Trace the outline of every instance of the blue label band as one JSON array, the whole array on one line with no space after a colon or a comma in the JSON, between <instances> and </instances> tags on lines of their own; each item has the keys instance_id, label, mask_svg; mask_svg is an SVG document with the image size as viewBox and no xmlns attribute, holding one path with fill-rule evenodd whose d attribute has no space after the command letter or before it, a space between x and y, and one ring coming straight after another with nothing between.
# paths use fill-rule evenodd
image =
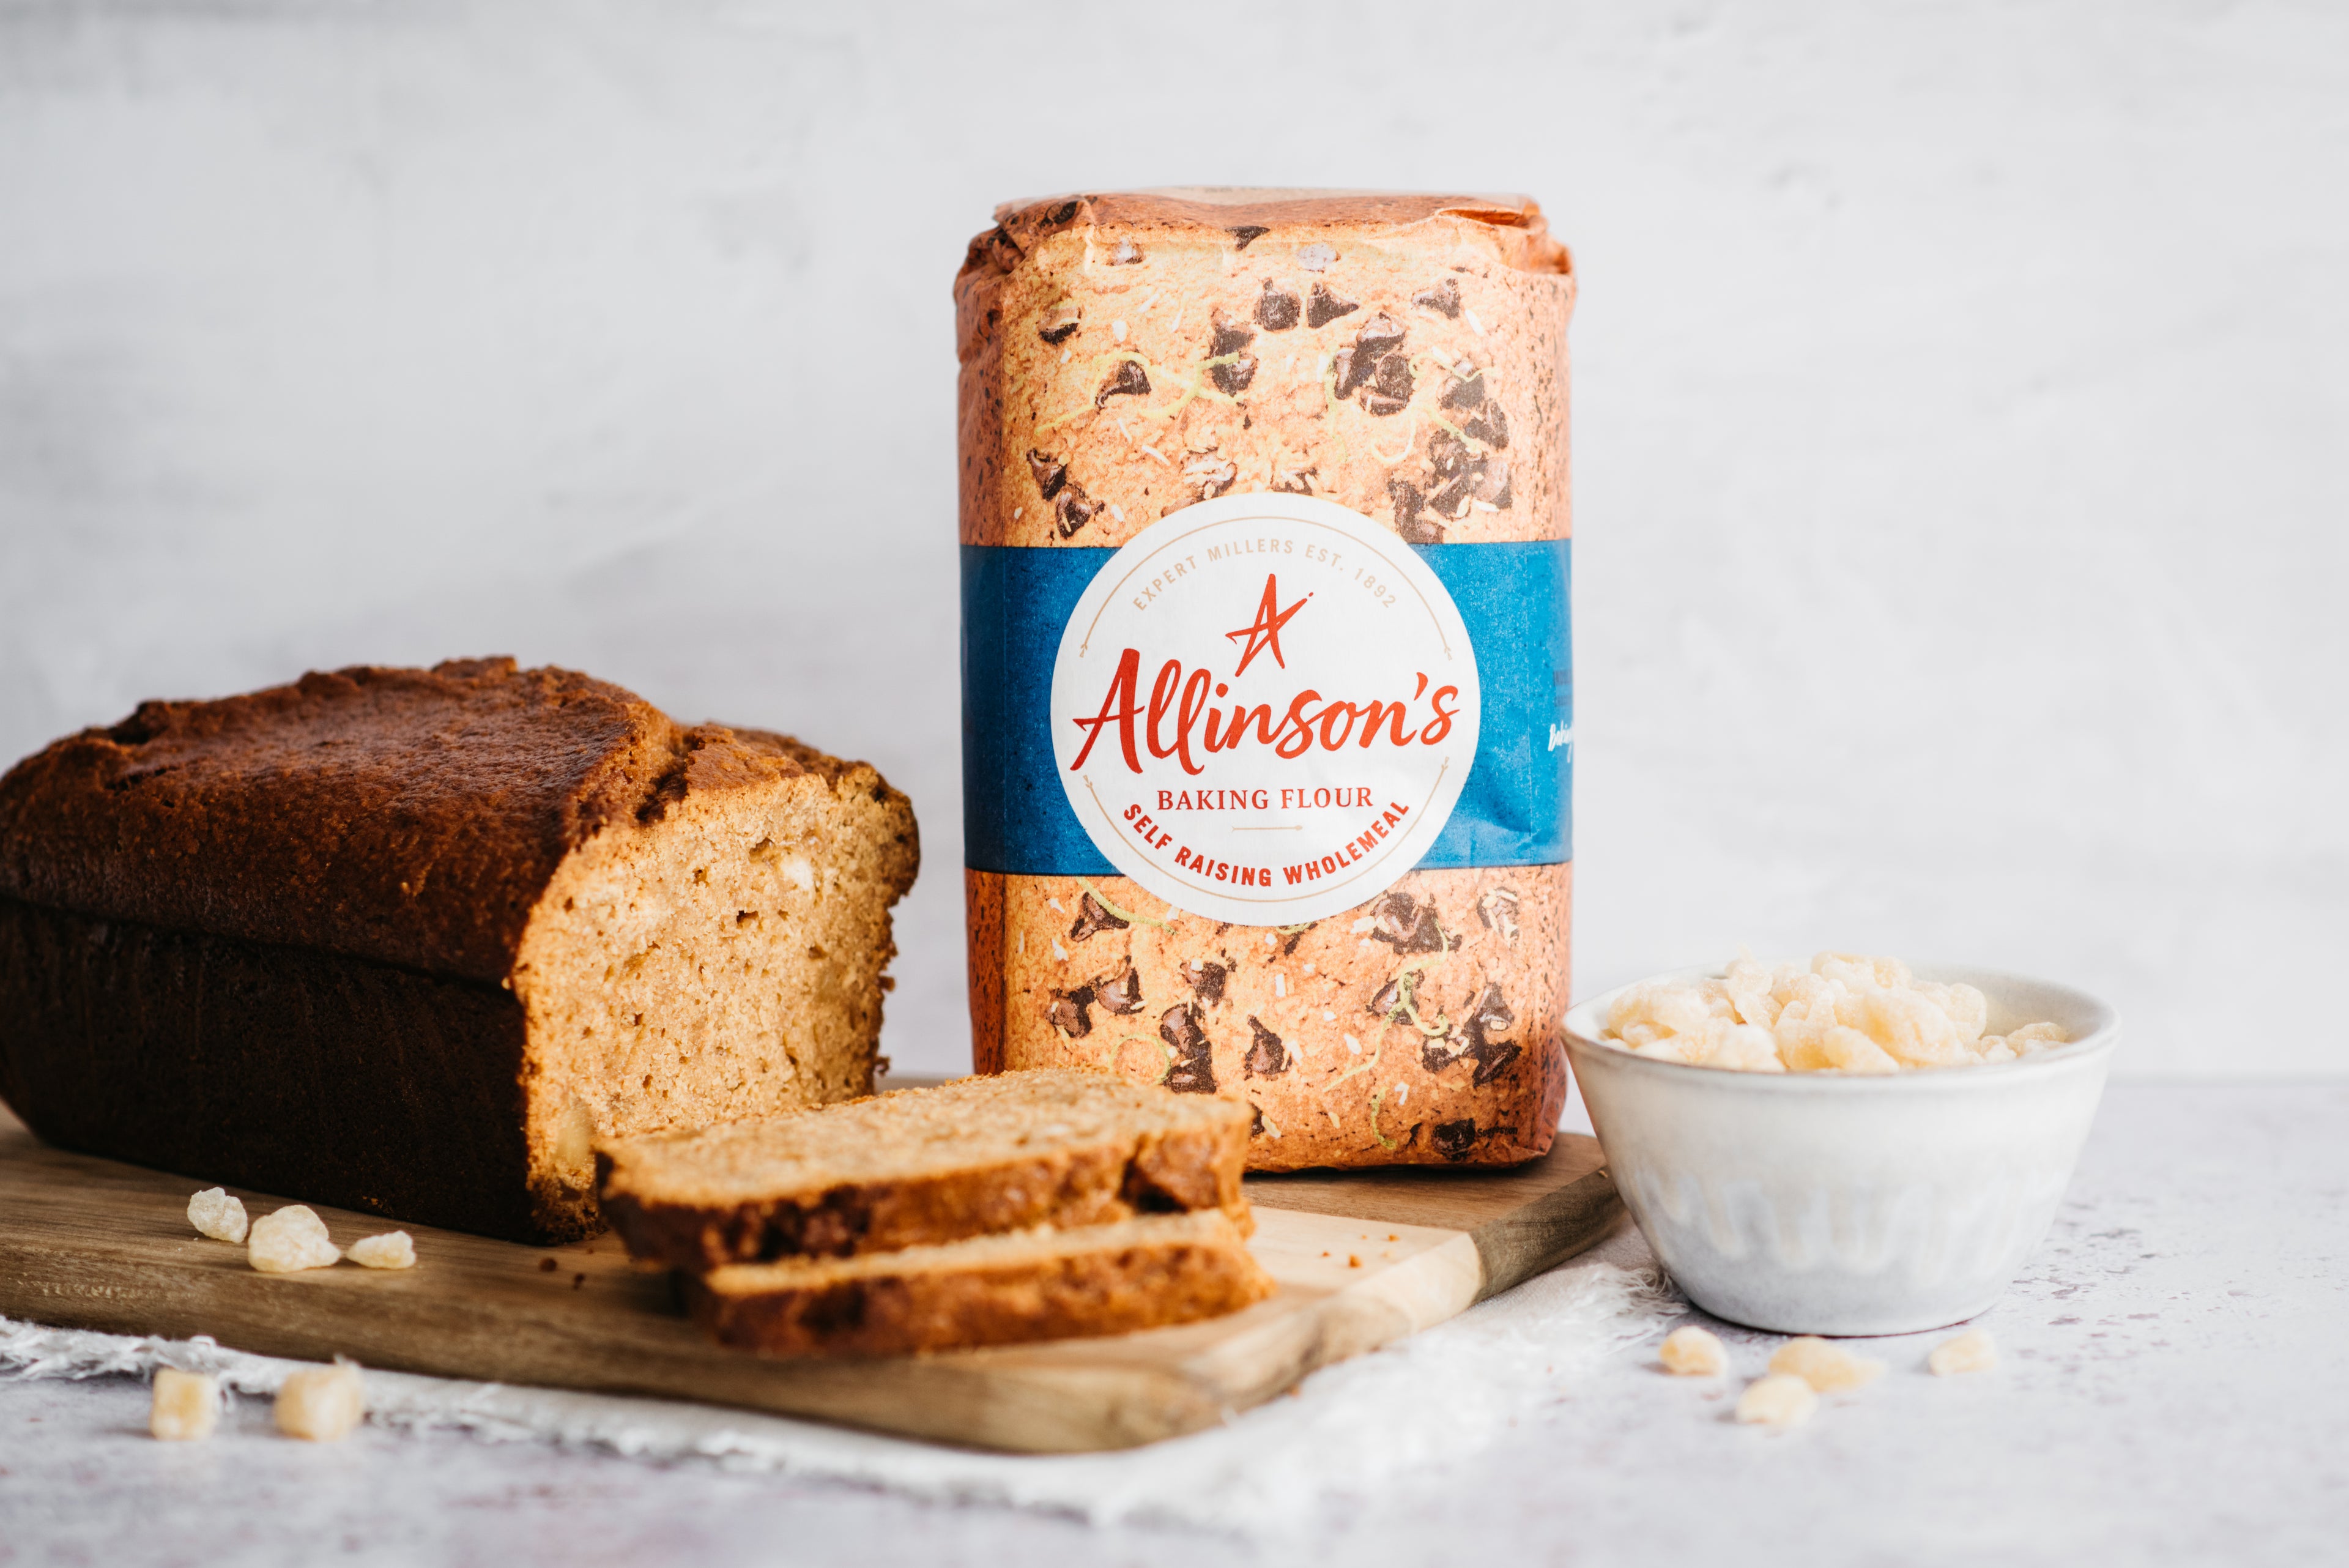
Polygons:
<instances>
[{"instance_id":1,"label":"blue label band","mask_svg":"<svg viewBox=\"0 0 2349 1568\"><path fill-rule=\"evenodd\" d=\"M1478 748L1468 781L1434 846L1418 864L1429 868L1557 864L1571 858L1572 693L1569 616L1570 541L1413 546L1451 595L1474 642L1483 703ZM963 751L966 865L974 869L1029 875L1112 876L1117 873L1079 824L1058 778L1049 726L1053 670L1064 628L1086 587L1117 552L1108 547L1050 548L966 545L961 547Z\"/></svg>"}]
</instances>

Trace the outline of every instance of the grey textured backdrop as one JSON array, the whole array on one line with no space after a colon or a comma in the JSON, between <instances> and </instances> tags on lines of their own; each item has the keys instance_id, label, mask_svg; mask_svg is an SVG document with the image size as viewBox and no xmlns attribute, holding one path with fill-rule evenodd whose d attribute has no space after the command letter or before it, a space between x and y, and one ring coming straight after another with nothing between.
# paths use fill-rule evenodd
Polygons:
<instances>
[{"instance_id":1,"label":"grey textured backdrop","mask_svg":"<svg viewBox=\"0 0 2349 1568\"><path fill-rule=\"evenodd\" d=\"M1726 952L1850 945L2029 967L2113 994L2133 1024L2124 1071L2343 1072L2336 974L2349 948L2349 654L2344 367L2349 360L2349 9L2315 4L862 5L440 0L403 4L0 4L0 753L13 756L150 695L222 694L324 666L503 650L621 680L678 712L776 725L881 764L922 813L928 869L905 911L887 1046L904 1066L961 1062L950 275L996 200L1093 183L1273 183L1528 190L1578 251L1578 989Z\"/></svg>"}]
</instances>

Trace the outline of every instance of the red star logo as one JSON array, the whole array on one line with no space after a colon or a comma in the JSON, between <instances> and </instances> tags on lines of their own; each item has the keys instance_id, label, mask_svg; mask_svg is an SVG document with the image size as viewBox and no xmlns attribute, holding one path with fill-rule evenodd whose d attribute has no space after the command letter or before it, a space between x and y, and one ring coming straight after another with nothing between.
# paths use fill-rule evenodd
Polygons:
<instances>
[{"instance_id":1,"label":"red star logo","mask_svg":"<svg viewBox=\"0 0 2349 1568\"><path fill-rule=\"evenodd\" d=\"M1312 596L1309 594L1285 609L1278 607L1276 576L1268 574L1256 619L1250 626L1224 634L1231 640L1247 639L1243 655L1233 678L1237 679L1258 653L1268 649L1281 668L1286 669L1278 640L1278 632Z\"/></svg>"}]
</instances>

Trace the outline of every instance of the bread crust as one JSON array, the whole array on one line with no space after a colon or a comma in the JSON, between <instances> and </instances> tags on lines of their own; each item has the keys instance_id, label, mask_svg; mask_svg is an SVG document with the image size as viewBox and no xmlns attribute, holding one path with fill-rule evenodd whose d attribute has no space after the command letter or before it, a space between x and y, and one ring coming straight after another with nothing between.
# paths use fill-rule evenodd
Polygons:
<instances>
[{"instance_id":1,"label":"bread crust","mask_svg":"<svg viewBox=\"0 0 2349 1568\"><path fill-rule=\"evenodd\" d=\"M45 1142L216 1182L467 1231L533 1241L571 1239L587 1226L543 1224L527 1185L522 1070L526 1035L522 1007L503 990L364 961L46 909L0 898L0 1096Z\"/></svg>"},{"instance_id":2,"label":"bread crust","mask_svg":"<svg viewBox=\"0 0 2349 1568\"><path fill-rule=\"evenodd\" d=\"M692 1272L801 1256L843 1257L932 1244L1046 1224L1068 1228L1128 1220L1135 1210L1120 1195L1126 1164L1109 1150L1094 1150L1050 1160L1022 1161L920 1180L843 1185L814 1193L741 1204L705 1205L662 1201L613 1184L608 1154L598 1154L602 1210L633 1258Z\"/></svg>"},{"instance_id":3,"label":"bread crust","mask_svg":"<svg viewBox=\"0 0 2349 1568\"><path fill-rule=\"evenodd\" d=\"M592 1199L592 1135L793 1107L871 1090L891 903L912 883L919 855L909 805L872 770L765 731L679 725L630 692L583 675L492 658L415 670L356 667L218 701L149 701L125 722L64 737L0 776L0 1094L36 1133L62 1146L406 1219L536 1241L572 1239L599 1227ZM571 1001L620 996L590 925L591 893L626 905L626 861L649 837L689 828L697 855L720 827L808 804L856 821L869 898L841 905L870 914L852 950L824 956L815 1005L828 1021L823 1059L722 1065L736 1088L721 1106L694 1074L729 1000L757 981L719 978L633 1037L612 1028L560 1050ZM777 1058L774 1042L724 1042Z\"/></svg>"},{"instance_id":4,"label":"bread crust","mask_svg":"<svg viewBox=\"0 0 2349 1568\"><path fill-rule=\"evenodd\" d=\"M1097 1228L1080 1249L953 1269L920 1268L828 1278L823 1270L787 1265L741 1265L702 1276L678 1276L688 1312L723 1344L772 1355L888 1355L1114 1334L1185 1323L1239 1310L1271 1295L1277 1288L1221 1215L1205 1213L1162 1224Z\"/></svg>"},{"instance_id":5,"label":"bread crust","mask_svg":"<svg viewBox=\"0 0 2349 1568\"><path fill-rule=\"evenodd\" d=\"M1250 1120L1237 1106L1203 1120L1188 1106L1173 1125L1119 1127L1089 1143L1070 1143L1041 1133L1016 1156L882 1179L849 1179L832 1172L795 1182L785 1180L753 1198L691 1194L662 1161L667 1138L635 1139L597 1150L598 1192L603 1210L635 1258L692 1271L797 1257L850 1257L1046 1226L1064 1229L1123 1221L1139 1213L1221 1210L1243 1236L1254 1228L1241 1186ZM1057 1118L1051 1104L1041 1102L1021 1113L1040 1127ZM867 1101L812 1114L854 1119ZM973 1106L973 1115L1011 1115L1007 1106ZM906 1094L954 1097L956 1085Z\"/></svg>"},{"instance_id":6,"label":"bread crust","mask_svg":"<svg viewBox=\"0 0 2349 1568\"><path fill-rule=\"evenodd\" d=\"M1423 544L1545 541L1571 536L1567 330L1577 292L1570 257L1526 197L1272 191L1168 191L1078 194L1007 205L971 245L957 282L962 544L1044 548L1122 545L1160 518L1211 495L1271 491L1325 496ZM1408 952L1378 931L1381 897L1299 933L1230 927L1174 912L1126 879L966 871L969 999L978 1070L1084 1064L1248 1102L1257 1114L1250 1168L1414 1163L1513 1164L1548 1148L1567 1090L1561 1029L1568 989L1571 870L1562 866L1415 870L1394 887L1448 934L1449 947ZM1402 334L1410 395L1379 401L1366 386L1342 394L1334 364L1375 317ZM1419 1023L1368 1008L1411 960L1430 960ZM1087 891L1162 924L1081 919ZM1190 964L1215 965L1221 989L1206 997L1186 978ZM1116 1010L1081 1003L1124 972ZM1461 465L1475 462L1497 483L1464 485ZM1123 389L1127 365L1141 366L1147 393ZM1506 894L1508 935L1485 900Z\"/></svg>"},{"instance_id":7,"label":"bread crust","mask_svg":"<svg viewBox=\"0 0 2349 1568\"><path fill-rule=\"evenodd\" d=\"M494 659L446 661L429 670L360 666L307 674L291 684L212 701L149 701L123 722L63 737L0 775L0 895L32 904L245 940L317 950L493 985L506 981L536 901L564 857L615 823L655 821L684 794L852 766L764 732L680 726L634 693L580 673Z\"/></svg>"}]
</instances>

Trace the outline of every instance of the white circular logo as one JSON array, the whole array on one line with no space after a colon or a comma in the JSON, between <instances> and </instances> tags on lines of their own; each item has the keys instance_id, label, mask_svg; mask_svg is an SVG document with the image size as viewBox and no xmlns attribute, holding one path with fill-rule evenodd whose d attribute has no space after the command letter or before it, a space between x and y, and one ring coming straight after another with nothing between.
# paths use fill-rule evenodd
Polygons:
<instances>
[{"instance_id":1,"label":"white circular logo","mask_svg":"<svg viewBox=\"0 0 2349 1568\"><path fill-rule=\"evenodd\" d=\"M1426 564L1392 532L1354 511L1312 497L1262 493L1207 500L1164 518L1124 545L1091 582L1063 631L1051 687L1050 720L1059 775L1080 824L1119 872L1179 909L1212 919L1255 925L1297 925L1359 905L1393 884L1427 852L1451 812L1476 753L1481 694L1471 641L1454 601Z\"/></svg>"}]
</instances>

